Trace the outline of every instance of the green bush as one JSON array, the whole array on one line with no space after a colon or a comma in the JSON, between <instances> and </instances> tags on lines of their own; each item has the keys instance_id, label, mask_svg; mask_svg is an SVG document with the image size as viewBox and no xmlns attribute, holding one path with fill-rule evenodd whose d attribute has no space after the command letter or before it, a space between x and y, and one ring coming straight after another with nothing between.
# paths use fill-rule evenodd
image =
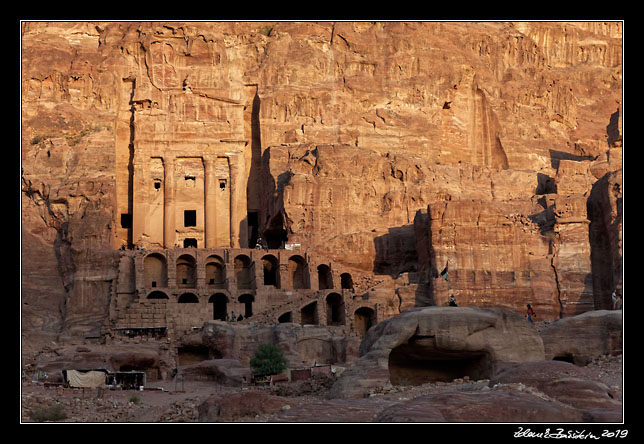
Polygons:
<instances>
[{"instance_id":1,"label":"green bush","mask_svg":"<svg viewBox=\"0 0 644 444\"><path fill-rule=\"evenodd\" d=\"M62 405L58 404L52 406L46 407L38 407L30 412L30 416L34 421L38 422L53 421L57 421L62 420L67 418L66 414L63 410Z\"/></svg>"},{"instance_id":2,"label":"green bush","mask_svg":"<svg viewBox=\"0 0 644 444\"><path fill-rule=\"evenodd\" d=\"M261 344L257 351L250 361L251 371L252 375L257 376L265 376L278 374L287 369L287 362L281 349L273 344Z\"/></svg>"}]
</instances>

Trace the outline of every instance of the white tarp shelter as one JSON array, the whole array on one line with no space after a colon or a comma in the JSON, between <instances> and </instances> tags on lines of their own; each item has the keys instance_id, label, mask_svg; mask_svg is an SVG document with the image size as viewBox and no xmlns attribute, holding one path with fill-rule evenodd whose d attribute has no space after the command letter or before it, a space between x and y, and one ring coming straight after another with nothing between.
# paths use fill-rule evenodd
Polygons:
<instances>
[{"instance_id":1,"label":"white tarp shelter","mask_svg":"<svg viewBox=\"0 0 644 444\"><path fill-rule=\"evenodd\" d=\"M94 370L90 371L66 370L68 384L69 383L69 387L88 388L105 387L106 383L105 384L106 373L102 371L98 371Z\"/></svg>"}]
</instances>

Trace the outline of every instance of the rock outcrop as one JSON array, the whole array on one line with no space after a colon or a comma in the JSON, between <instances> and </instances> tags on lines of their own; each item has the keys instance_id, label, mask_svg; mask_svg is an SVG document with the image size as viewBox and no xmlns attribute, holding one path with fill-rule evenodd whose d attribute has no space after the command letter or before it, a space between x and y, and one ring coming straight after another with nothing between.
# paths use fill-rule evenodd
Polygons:
<instances>
[{"instance_id":1,"label":"rock outcrop","mask_svg":"<svg viewBox=\"0 0 644 444\"><path fill-rule=\"evenodd\" d=\"M432 381L449 381L466 376L472 379L488 379L504 366L513 363L543 360L544 352L542 340L537 333L521 316L504 309L494 309L450 307L429 307L410 310L379 324L370 330L361 344L360 358L344 371L330 391L330 398L363 397L370 389L388 384L419 384Z\"/></svg>"},{"instance_id":2,"label":"rock outcrop","mask_svg":"<svg viewBox=\"0 0 644 444\"><path fill-rule=\"evenodd\" d=\"M551 324L540 333L543 340L546 359L556 359L571 362L577 365L585 365L601 355L618 355L622 353L623 326L622 321L622 310L598 310L567 318L561 319Z\"/></svg>"},{"instance_id":3,"label":"rock outcrop","mask_svg":"<svg viewBox=\"0 0 644 444\"><path fill-rule=\"evenodd\" d=\"M536 417L541 422L584 422L583 413L570 406L560 403L555 403L534 393L503 390L495 390L476 393L469 393L449 392L422 396L409 401L401 402L378 413L372 421L377 422L463 422L480 423L493 422L497 423L510 422L529 423L534 422Z\"/></svg>"},{"instance_id":4,"label":"rock outcrop","mask_svg":"<svg viewBox=\"0 0 644 444\"><path fill-rule=\"evenodd\" d=\"M286 406L290 406L291 401L285 398L268 394L262 391L250 391L231 394L224 394L212 396L198 406L198 422L228 422L241 419L254 420L256 415L265 414L272 414L278 412Z\"/></svg>"},{"instance_id":5,"label":"rock outcrop","mask_svg":"<svg viewBox=\"0 0 644 444\"><path fill-rule=\"evenodd\" d=\"M200 380L213 381L225 386L241 387L244 381L250 381L251 372L247 365L242 365L238 360L224 359L213 359L199 362L195 364L183 366L178 369L184 380Z\"/></svg>"},{"instance_id":6,"label":"rock outcrop","mask_svg":"<svg viewBox=\"0 0 644 444\"><path fill-rule=\"evenodd\" d=\"M447 285L433 274L450 261L450 289L464 305L499 306L522 312L528 300L545 320L608 306L610 292L621 285L621 216L622 22L481 22L283 22L271 23L203 22L22 22L22 324L24 341L34 343L98 335L107 324L119 260L114 250L131 241L131 206L157 205L142 194L133 195L141 146L158 161L179 143L185 152L206 153L234 146L248 180L235 197L249 213L237 211L229 229L234 243L247 244L251 217L257 232L278 245L286 240L363 274L361 290L376 304L390 306L387 317L414 305L441 304L447 294ZM427 223L414 223L419 210Z\"/></svg>"},{"instance_id":7,"label":"rock outcrop","mask_svg":"<svg viewBox=\"0 0 644 444\"><path fill-rule=\"evenodd\" d=\"M303 326L291 323L284 323L275 325L243 324L229 323L221 321L210 321L205 324L202 330L201 341L203 345L209 349L211 355L219 359L231 359L236 360L247 366L260 345L266 343L274 344L282 349L290 367L307 366L326 363L346 363L351 362L357 358L360 339L356 336L343 337L341 331L334 327L314 326Z\"/></svg>"},{"instance_id":8,"label":"rock outcrop","mask_svg":"<svg viewBox=\"0 0 644 444\"><path fill-rule=\"evenodd\" d=\"M167 347L163 347L158 344L116 344L108 346L88 345L60 347L52 349L47 353L38 357L31 365L34 374L41 372L47 373L46 381L63 382L62 370L105 370L109 372L128 371L134 370L146 372L147 381L154 381L160 379L167 379L172 372L173 362Z\"/></svg>"},{"instance_id":9,"label":"rock outcrop","mask_svg":"<svg viewBox=\"0 0 644 444\"><path fill-rule=\"evenodd\" d=\"M609 387L602 383L593 380L588 371L583 368L570 363L558 361L537 361L539 362L524 363L504 369L490 380L490 385L520 383L537 389L549 397L580 410L593 422L600 422L603 418L610 421L621 420L622 404L617 398L617 394Z\"/></svg>"}]
</instances>

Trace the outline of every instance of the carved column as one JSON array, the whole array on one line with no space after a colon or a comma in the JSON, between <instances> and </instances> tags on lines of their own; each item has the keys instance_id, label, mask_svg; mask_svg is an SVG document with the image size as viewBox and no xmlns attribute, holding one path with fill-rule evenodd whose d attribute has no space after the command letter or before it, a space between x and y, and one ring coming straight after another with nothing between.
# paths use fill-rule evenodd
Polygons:
<instances>
[{"instance_id":1,"label":"carved column","mask_svg":"<svg viewBox=\"0 0 644 444\"><path fill-rule=\"evenodd\" d=\"M141 156L135 156L133 163L133 214L132 237L132 244L139 245L142 240L145 229L145 225L148 209L146 183L146 177L147 169L144 160Z\"/></svg>"},{"instance_id":2,"label":"carved column","mask_svg":"<svg viewBox=\"0 0 644 444\"><path fill-rule=\"evenodd\" d=\"M174 178L175 174L175 157L164 157L163 162L164 160L164 244L165 248L173 248L175 244L176 234L175 218L176 214L175 205L175 182Z\"/></svg>"},{"instance_id":3,"label":"carved column","mask_svg":"<svg viewBox=\"0 0 644 444\"><path fill-rule=\"evenodd\" d=\"M166 269L168 285L167 286L172 289L176 288L176 272L177 250L172 249L167 252L166 259L167 271Z\"/></svg>"},{"instance_id":4,"label":"carved column","mask_svg":"<svg viewBox=\"0 0 644 444\"><path fill-rule=\"evenodd\" d=\"M233 248L248 248L246 212L247 214L246 190L244 176L244 160L242 156L237 155L229 158L230 164L230 178L231 182L230 197L230 246Z\"/></svg>"},{"instance_id":5,"label":"carved column","mask_svg":"<svg viewBox=\"0 0 644 444\"><path fill-rule=\"evenodd\" d=\"M205 176L204 195L205 232L205 248L217 248L216 209L216 195L218 182L215 171L215 159L208 157L204 157L204 170Z\"/></svg>"}]
</instances>

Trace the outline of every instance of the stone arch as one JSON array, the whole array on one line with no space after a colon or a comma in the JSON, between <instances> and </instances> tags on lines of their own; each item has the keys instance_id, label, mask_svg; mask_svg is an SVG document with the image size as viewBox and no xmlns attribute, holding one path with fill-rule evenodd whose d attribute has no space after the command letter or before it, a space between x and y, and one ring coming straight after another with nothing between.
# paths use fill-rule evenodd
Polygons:
<instances>
[{"instance_id":1,"label":"stone arch","mask_svg":"<svg viewBox=\"0 0 644 444\"><path fill-rule=\"evenodd\" d=\"M341 288L344 289L348 289L353 290L354 286L352 277L350 273L341 273L340 279L341 277Z\"/></svg>"},{"instance_id":2,"label":"stone arch","mask_svg":"<svg viewBox=\"0 0 644 444\"><path fill-rule=\"evenodd\" d=\"M245 304L244 305L244 318L248 318L252 316L253 312L252 309L252 305L254 301L254 296L251 294L244 294L240 296L239 295L238 302Z\"/></svg>"},{"instance_id":3,"label":"stone arch","mask_svg":"<svg viewBox=\"0 0 644 444\"><path fill-rule=\"evenodd\" d=\"M167 262L164 255L157 253L149 253L144 259L144 278L145 288L163 288L167 287Z\"/></svg>"},{"instance_id":4,"label":"stone arch","mask_svg":"<svg viewBox=\"0 0 644 444\"><path fill-rule=\"evenodd\" d=\"M289 311L284 313L278 317L278 323L288 323L293 322L292 317L293 319L292 312Z\"/></svg>"},{"instance_id":5,"label":"stone arch","mask_svg":"<svg viewBox=\"0 0 644 444\"><path fill-rule=\"evenodd\" d=\"M227 305L229 301L228 297L223 293L215 293L209 297L208 302L213 304L213 320L225 320L227 315Z\"/></svg>"},{"instance_id":6,"label":"stone arch","mask_svg":"<svg viewBox=\"0 0 644 444\"><path fill-rule=\"evenodd\" d=\"M220 288L225 288L226 278L226 268L225 263L221 257L217 255L210 255L206 260L206 283L209 287Z\"/></svg>"},{"instance_id":7,"label":"stone arch","mask_svg":"<svg viewBox=\"0 0 644 444\"><path fill-rule=\"evenodd\" d=\"M318 286L319 290L333 289L333 278L331 269L327 264L322 264L317 267L318 277Z\"/></svg>"},{"instance_id":8,"label":"stone arch","mask_svg":"<svg viewBox=\"0 0 644 444\"><path fill-rule=\"evenodd\" d=\"M308 288L308 283L306 266L306 262L302 256L298 255L294 255L289 258L289 262L288 266L290 283L292 289L304 289Z\"/></svg>"},{"instance_id":9,"label":"stone arch","mask_svg":"<svg viewBox=\"0 0 644 444\"><path fill-rule=\"evenodd\" d=\"M327 325L345 325L345 306L343 298L340 294L336 293L331 293L325 298L326 303Z\"/></svg>"},{"instance_id":10,"label":"stone arch","mask_svg":"<svg viewBox=\"0 0 644 444\"><path fill-rule=\"evenodd\" d=\"M234 262L234 268L235 276L237 284L237 288L242 289L252 289L252 279L251 268L252 262L250 258L246 255L241 254L235 257Z\"/></svg>"},{"instance_id":11,"label":"stone arch","mask_svg":"<svg viewBox=\"0 0 644 444\"><path fill-rule=\"evenodd\" d=\"M312 325L316 325L319 323L317 309L317 301L313 301L301 308L300 312L301 314L301 324L303 325L307 324Z\"/></svg>"},{"instance_id":12,"label":"stone arch","mask_svg":"<svg viewBox=\"0 0 644 444\"><path fill-rule=\"evenodd\" d=\"M280 288L279 279L279 261L275 256L271 255L266 255L262 257L263 273L263 281L264 285L272 285L276 287L276 288Z\"/></svg>"},{"instance_id":13,"label":"stone arch","mask_svg":"<svg viewBox=\"0 0 644 444\"><path fill-rule=\"evenodd\" d=\"M178 299L178 303L198 303L199 299L197 295L193 293L189 292L188 292L181 294Z\"/></svg>"},{"instance_id":14,"label":"stone arch","mask_svg":"<svg viewBox=\"0 0 644 444\"><path fill-rule=\"evenodd\" d=\"M361 307L356 309L354 313L354 322L355 328L360 337L364 337L366 333L375 323L375 312L372 308L368 307Z\"/></svg>"},{"instance_id":15,"label":"stone arch","mask_svg":"<svg viewBox=\"0 0 644 444\"><path fill-rule=\"evenodd\" d=\"M176 266L176 280L178 288L196 288L196 262L194 256L187 254L183 254L177 259Z\"/></svg>"},{"instance_id":16,"label":"stone arch","mask_svg":"<svg viewBox=\"0 0 644 444\"><path fill-rule=\"evenodd\" d=\"M158 290L156 290L151 292L147 295L146 299L159 299L157 300L164 299L169 299L169 297L165 292Z\"/></svg>"}]
</instances>

